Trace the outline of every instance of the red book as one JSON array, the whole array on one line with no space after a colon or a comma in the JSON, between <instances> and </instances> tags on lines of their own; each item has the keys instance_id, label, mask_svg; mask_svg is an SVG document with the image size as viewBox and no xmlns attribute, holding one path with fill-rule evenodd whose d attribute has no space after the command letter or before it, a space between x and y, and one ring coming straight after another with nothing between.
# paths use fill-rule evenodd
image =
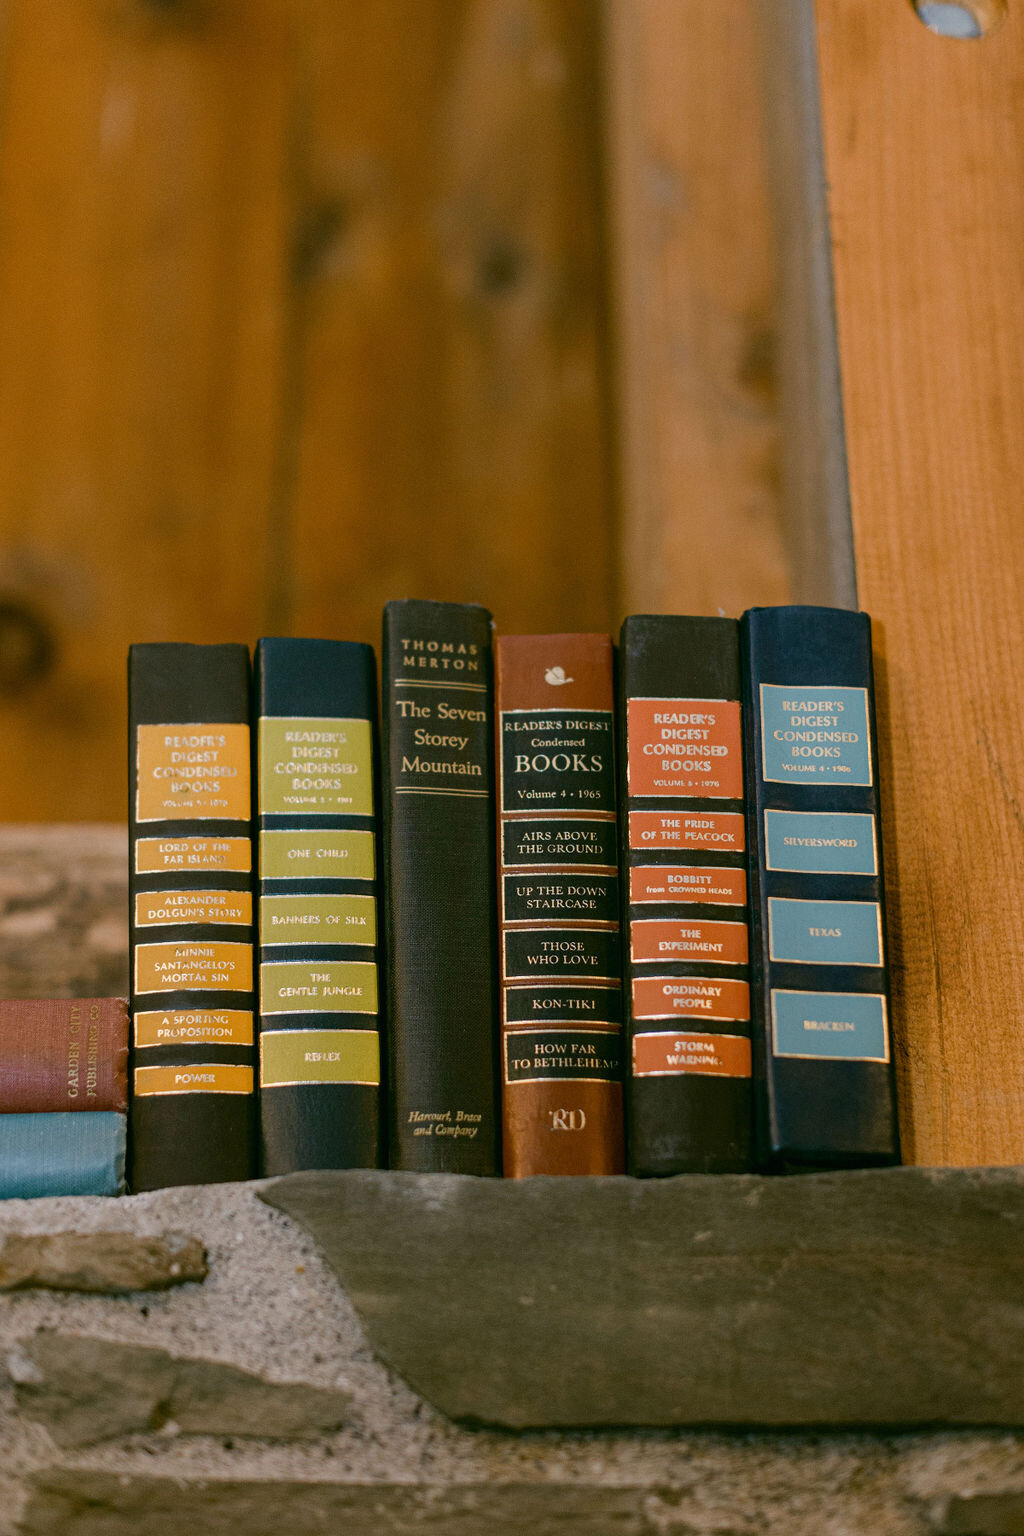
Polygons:
<instances>
[{"instance_id":1,"label":"red book","mask_svg":"<svg viewBox=\"0 0 1024 1536\"><path fill-rule=\"evenodd\" d=\"M128 1009L124 998L29 1000L0 1001L0 1113L43 1113L77 1111L127 1111Z\"/></svg>"},{"instance_id":2,"label":"red book","mask_svg":"<svg viewBox=\"0 0 1024 1536\"><path fill-rule=\"evenodd\" d=\"M495 643L498 738L502 1025L503 1158L505 1176L610 1174L623 1172L622 1001L613 718L613 648L607 635L500 636Z\"/></svg>"}]
</instances>

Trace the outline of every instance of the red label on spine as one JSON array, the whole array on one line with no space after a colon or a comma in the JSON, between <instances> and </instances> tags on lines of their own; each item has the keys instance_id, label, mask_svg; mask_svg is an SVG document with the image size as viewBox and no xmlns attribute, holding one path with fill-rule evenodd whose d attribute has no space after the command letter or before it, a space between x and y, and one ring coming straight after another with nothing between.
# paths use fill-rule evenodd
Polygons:
<instances>
[{"instance_id":1,"label":"red label on spine","mask_svg":"<svg viewBox=\"0 0 1024 1536\"><path fill-rule=\"evenodd\" d=\"M719 700L631 698L627 705L628 787L629 796L740 799L743 795L740 711L740 702Z\"/></svg>"},{"instance_id":2,"label":"red label on spine","mask_svg":"<svg viewBox=\"0 0 1024 1536\"><path fill-rule=\"evenodd\" d=\"M632 984L633 1018L650 1019L680 1017L709 1018L733 1021L744 1021L750 1018L750 995L748 983L737 980L697 976L687 977L634 977Z\"/></svg>"},{"instance_id":3,"label":"red label on spine","mask_svg":"<svg viewBox=\"0 0 1024 1536\"><path fill-rule=\"evenodd\" d=\"M746 964L748 960L747 924L743 922L707 922L673 919L633 920L630 930L631 957L634 962L655 961L696 961L718 964Z\"/></svg>"},{"instance_id":4,"label":"red label on spine","mask_svg":"<svg viewBox=\"0 0 1024 1536\"><path fill-rule=\"evenodd\" d=\"M634 811L629 814L629 843L631 849L685 849L689 848L727 852L741 852L745 849L744 818L740 813L692 813L667 811Z\"/></svg>"},{"instance_id":5,"label":"red label on spine","mask_svg":"<svg viewBox=\"0 0 1024 1536\"><path fill-rule=\"evenodd\" d=\"M751 1042L742 1036L702 1033L682 1034L659 1032L634 1035L632 1046L632 1071L634 1077L662 1076L692 1074L747 1078L751 1077Z\"/></svg>"},{"instance_id":6,"label":"red label on spine","mask_svg":"<svg viewBox=\"0 0 1024 1536\"><path fill-rule=\"evenodd\" d=\"M629 899L631 904L680 902L703 904L746 905L746 876L743 870L728 868L659 865L655 866L635 866L629 870L630 888Z\"/></svg>"}]
</instances>

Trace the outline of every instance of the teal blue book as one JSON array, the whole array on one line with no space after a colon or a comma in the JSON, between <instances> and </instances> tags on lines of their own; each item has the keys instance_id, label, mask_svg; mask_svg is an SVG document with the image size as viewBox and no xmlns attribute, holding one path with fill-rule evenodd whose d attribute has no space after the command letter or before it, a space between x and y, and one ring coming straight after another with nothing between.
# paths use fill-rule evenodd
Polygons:
<instances>
[{"instance_id":1,"label":"teal blue book","mask_svg":"<svg viewBox=\"0 0 1024 1536\"><path fill-rule=\"evenodd\" d=\"M124 1192L126 1141L126 1115L114 1111L49 1113L0 1114L0 1199L71 1195L118 1195Z\"/></svg>"}]
</instances>

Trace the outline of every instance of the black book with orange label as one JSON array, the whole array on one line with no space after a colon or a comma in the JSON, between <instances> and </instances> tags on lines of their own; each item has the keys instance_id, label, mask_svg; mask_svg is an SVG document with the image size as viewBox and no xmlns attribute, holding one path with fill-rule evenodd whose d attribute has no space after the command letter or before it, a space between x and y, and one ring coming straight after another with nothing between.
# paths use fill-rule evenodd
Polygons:
<instances>
[{"instance_id":1,"label":"black book with orange label","mask_svg":"<svg viewBox=\"0 0 1024 1536\"><path fill-rule=\"evenodd\" d=\"M748 1171L752 1156L752 1085L747 888L738 624L727 618L635 616L624 621L620 649L620 754L626 966L625 1000L630 1052L627 1062L627 1155L629 1172L639 1176Z\"/></svg>"},{"instance_id":2,"label":"black book with orange label","mask_svg":"<svg viewBox=\"0 0 1024 1536\"><path fill-rule=\"evenodd\" d=\"M131 985L132 1027L130 1184L137 1191L175 1185L246 1179L254 1173L253 849L250 798L250 662L246 646L156 643L132 646L129 657Z\"/></svg>"}]
</instances>

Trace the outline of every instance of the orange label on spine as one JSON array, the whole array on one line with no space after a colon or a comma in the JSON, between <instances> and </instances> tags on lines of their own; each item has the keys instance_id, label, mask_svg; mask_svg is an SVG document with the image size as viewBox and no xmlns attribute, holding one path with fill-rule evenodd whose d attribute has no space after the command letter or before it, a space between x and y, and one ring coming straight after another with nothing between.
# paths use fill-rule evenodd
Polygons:
<instances>
[{"instance_id":1,"label":"orange label on spine","mask_svg":"<svg viewBox=\"0 0 1024 1536\"><path fill-rule=\"evenodd\" d=\"M660 1032L634 1035L632 1045L632 1072L634 1077L666 1076L693 1073L705 1075L746 1078L751 1077L751 1042L743 1037L702 1032L681 1034Z\"/></svg>"},{"instance_id":2,"label":"orange label on spine","mask_svg":"<svg viewBox=\"0 0 1024 1536\"><path fill-rule=\"evenodd\" d=\"M158 993L184 991L251 991L253 984L252 945L244 943L181 942L169 943L139 944L135 950L135 993Z\"/></svg>"},{"instance_id":3,"label":"orange label on spine","mask_svg":"<svg viewBox=\"0 0 1024 1536\"><path fill-rule=\"evenodd\" d=\"M195 819L248 820L250 815L250 754L248 725L242 724L198 724L140 725L137 729L136 760L137 771L136 818L138 822Z\"/></svg>"},{"instance_id":4,"label":"orange label on spine","mask_svg":"<svg viewBox=\"0 0 1024 1536\"><path fill-rule=\"evenodd\" d=\"M691 813L667 810L663 811L634 811L629 814L629 844L631 849L696 849L726 852L741 852L745 849L744 818L740 813Z\"/></svg>"},{"instance_id":5,"label":"orange label on spine","mask_svg":"<svg viewBox=\"0 0 1024 1536\"><path fill-rule=\"evenodd\" d=\"M666 797L743 798L740 711L739 701L631 698L627 705L628 791L629 796Z\"/></svg>"},{"instance_id":6,"label":"orange label on spine","mask_svg":"<svg viewBox=\"0 0 1024 1536\"><path fill-rule=\"evenodd\" d=\"M218 1063L181 1066L157 1066L136 1068L134 1074L134 1093L136 1097L197 1092L209 1092L239 1094L253 1093L254 1071L251 1067Z\"/></svg>"},{"instance_id":7,"label":"orange label on spine","mask_svg":"<svg viewBox=\"0 0 1024 1536\"><path fill-rule=\"evenodd\" d=\"M743 1021L750 1018L750 997L748 983L737 980L707 977L646 977L634 977L632 985L632 1011L635 1019L648 1019L688 1017Z\"/></svg>"},{"instance_id":8,"label":"orange label on spine","mask_svg":"<svg viewBox=\"0 0 1024 1536\"><path fill-rule=\"evenodd\" d=\"M746 901L746 875L742 869L661 865L657 866L633 866L629 872L631 904L680 902L706 904L744 905Z\"/></svg>"},{"instance_id":9,"label":"orange label on spine","mask_svg":"<svg viewBox=\"0 0 1024 1536\"><path fill-rule=\"evenodd\" d=\"M246 1010L197 1010L139 1011L134 1014L134 1045L138 1049L185 1044L214 1044L251 1046L254 1042L253 1014Z\"/></svg>"},{"instance_id":10,"label":"orange label on spine","mask_svg":"<svg viewBox=\"0 0 1024 1536\"><path fill-rule=\"evenodd\" d=\"M183 838L139 838L135 846L135 871L140 874L159 873L179 871L220 870L229 872L248 873L252 867L252 846L249 838L218 838L187 837Z\"/></svg>"},{"instance_id":11,"label":"orange label on spine","mask_svg":"<svg viewBox=\"0 0 1024 1536\"><path fill-rule=\"evenodd\" d=\"M249 925L252 921L252 896L248 891L182 891L137 893L135 903L135 922L138 927L190 924L212 924Z\"/></svg>"},{"instance_id":12,"label":"orange label on spine","mask_svg":"<svg viewBox=\"0 0 1024 1536\"><path fill-rule=\"evenodd\" d=\"M729 922L646 919L632 922L630 926L631 959L636 962L653 961L696 961L719 964L746 964L748 959L747 926L745 922Z\"/></svg>"}]
</instances>

